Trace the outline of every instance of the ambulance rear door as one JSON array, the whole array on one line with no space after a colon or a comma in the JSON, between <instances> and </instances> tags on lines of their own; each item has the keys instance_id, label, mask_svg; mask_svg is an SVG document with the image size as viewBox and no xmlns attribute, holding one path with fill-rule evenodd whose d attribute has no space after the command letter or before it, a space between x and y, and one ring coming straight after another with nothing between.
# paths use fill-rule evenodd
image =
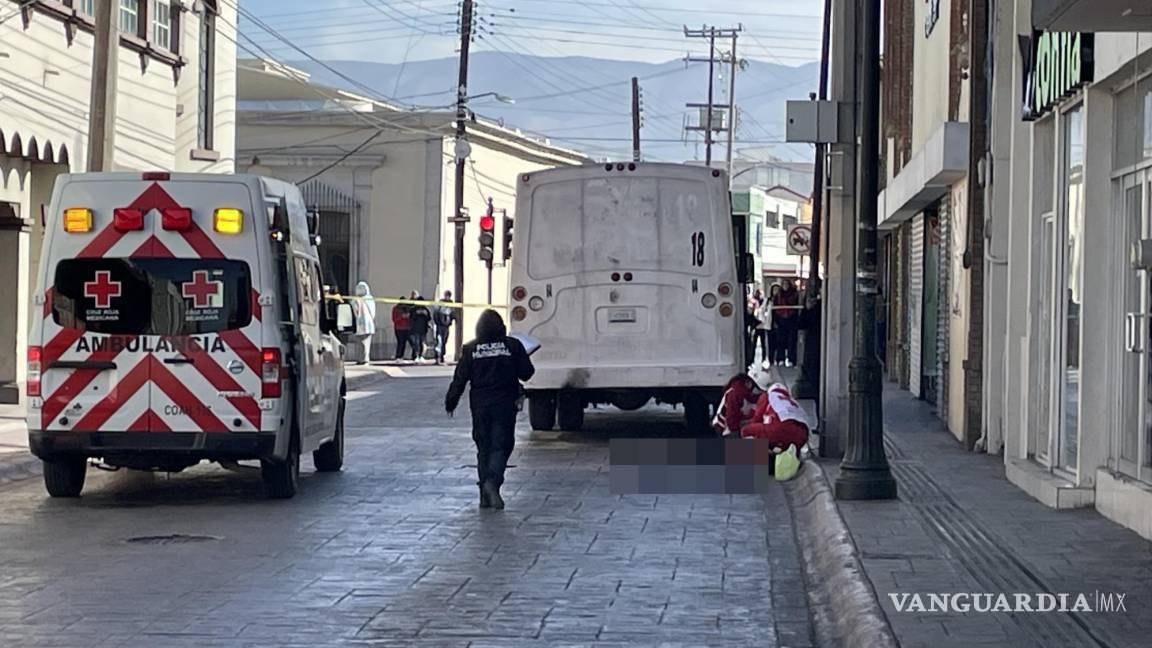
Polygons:
<instances>
[{"instance_id":1,"label":"ambulance rear door","mask_svg":"<svg viewBox=\"0 0 1152 648\"><path fill-rule=\"evenodd\" d=\"M174 182L160 183L173 204L186 211L191 221L185 228L165 228L160 218L152 220L157 244L148 268L153 288L151 304L152 332L157 335L152 368L151 399L157 429L179 432L255 432L276 427L271 418L265 427L260 400L279 398L279 349L264 350L264 305L272 303L271 284L264 275L266 247L259 244L267 229L257 219L267 217L256 209L250 187L245 182L207 176L177 176ZM272 375L267 385L263 382L265 363Z\"/></svg>"}]
</instances>

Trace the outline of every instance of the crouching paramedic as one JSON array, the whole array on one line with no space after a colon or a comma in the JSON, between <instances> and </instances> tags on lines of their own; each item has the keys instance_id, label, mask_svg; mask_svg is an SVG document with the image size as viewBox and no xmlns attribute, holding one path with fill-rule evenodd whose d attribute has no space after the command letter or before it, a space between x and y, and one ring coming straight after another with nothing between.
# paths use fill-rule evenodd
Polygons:
<instances>
[{"instance_id":1,"label":"crouching paramedic","mask_svg":"<svg viewBox=\"0 0 1152 648\"><path fill-rule=\"evenodd\" d=\"M473 426L473 439L476 445L481 508L505 508L499 491L514 444L514 430L521 391L520 382L530 379L534 373L534 367L522 343L516 339L508 336L503 319L496 311L490 309L482 312L476 327L476 338L464 346L445 400L446 411L451 415L458 405L467 384L471 382L470 403Z\"/></svg>"}]
</instances>

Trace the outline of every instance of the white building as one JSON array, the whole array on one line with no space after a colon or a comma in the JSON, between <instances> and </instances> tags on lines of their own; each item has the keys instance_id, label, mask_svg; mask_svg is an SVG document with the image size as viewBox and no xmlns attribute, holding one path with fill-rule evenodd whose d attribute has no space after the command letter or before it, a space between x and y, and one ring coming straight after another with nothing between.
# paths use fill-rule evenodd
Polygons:
<instances>
[{"instance_id":1,"label":"white building","mask_svg":"<svg viewBox=\"0 0 1152 648\"><path fill-rule=\"evenodd\" d=\"M34 3L0 0L0 275L9 279L0 286L0 401L14 401L22 391L29 314L35 310L31 270L38 262L42 236L41 214L58 174L85 171L90 90L93 59L93 0L40 0ZM120 29L113 163L115 170L167 170L193 172L231 172L234 168L235 44L235 8L230 2L201 1L117 0L116 21Z\"/></svg>"},{"instance_id":2,"label":"white building","mask_svg":"<svg viewBox=\"0 0 1152 648\"><path fill-rule=\"evenodd\" d=\"M1048 0L1037 3L1035 16L1030 2L996 3L996 56L991 143L991 218L989 222L986 343L985 428L992 449L1003 447L1008 478L1040 501L1057 508L1088 506L1152 539L1152 320L1152 261L1148 254L1152 230L1152 33L1090 33L1095 29L1152 29L1147 12L1131 15L1131 3ZM1060 17L1059 33L1040 32L1030 47L1021 48L1018 34L1032 35L1034 17Z\"/></svg>"},{"instance_id":3,"label":"white building","mask_svg":"<svg viewBox=\"0 0 1152 648\"><path fill-rule=\"evenodd\" d=\"M311 83L306 73L269 61L240 62L240 104L237 155L240 169L300 183L309 206L321 211L321 253L326 282L347 291L359 280L366 280L377 297L405 297L415 289L428 299L454 287L455 228L448 220L454 216L455 110L411 111L351 93ZM515 187L521 173L591 161L581 154L482 119L471 119L467 128L471 148L466 169L464 204L471 219L464 238L465 303L507 305L508 277L502 256L503 216L515 217ZM492 274L492 300L488 294L488 272L478 256L479 217L486 213L488 198L496 211L496 262ZM395 346L388 305L379 305L373 358L393 357ZM469 338L480 309L467 307L462 325Z\"/></svg>"}]
</instances>

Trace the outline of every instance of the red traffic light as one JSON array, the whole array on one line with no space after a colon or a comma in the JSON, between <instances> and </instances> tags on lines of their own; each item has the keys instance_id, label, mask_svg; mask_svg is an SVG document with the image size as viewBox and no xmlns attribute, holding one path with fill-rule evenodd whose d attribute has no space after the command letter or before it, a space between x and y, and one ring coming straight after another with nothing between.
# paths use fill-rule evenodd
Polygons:
<instances>
[{"instance_id":1,"label":"red traffic light","mask_svg":"<svg viewBox=\"0 0 1152 648\"><path fill-rule=\"evenodd\" d=\"M480 227L482 231L490 231L494 230L495 224L495 218L490 215L485 215L480 218L479 223Z\"/></svg>"}]
</instances>

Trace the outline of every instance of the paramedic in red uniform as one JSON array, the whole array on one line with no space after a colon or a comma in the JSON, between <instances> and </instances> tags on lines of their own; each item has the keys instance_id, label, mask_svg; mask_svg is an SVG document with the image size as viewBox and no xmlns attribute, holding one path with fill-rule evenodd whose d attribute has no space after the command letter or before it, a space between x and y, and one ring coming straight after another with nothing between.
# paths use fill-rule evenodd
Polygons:
<instances>
[{"instance_id":1,"label":"paramedic in red uniform","mask_svg":"<svg viewBox=\"0 0 1152 648\"><path fill-rule=\"evenodd\" d=\"M482 313L476 326L476 339L464 345L445 402L446 411L451 415L457 407L467 384L471 382L470 397L474 441L477 449L477 466L481 508L504 509L504 503L499 490L504 481L504 473L514 446L514 428L519 408L518 403L521 393L521 381L527 381L534 373L534 367L522 343L516 339L508 336L503 319L496 311L489 309Z\"/></svg>"}]
</instances>

